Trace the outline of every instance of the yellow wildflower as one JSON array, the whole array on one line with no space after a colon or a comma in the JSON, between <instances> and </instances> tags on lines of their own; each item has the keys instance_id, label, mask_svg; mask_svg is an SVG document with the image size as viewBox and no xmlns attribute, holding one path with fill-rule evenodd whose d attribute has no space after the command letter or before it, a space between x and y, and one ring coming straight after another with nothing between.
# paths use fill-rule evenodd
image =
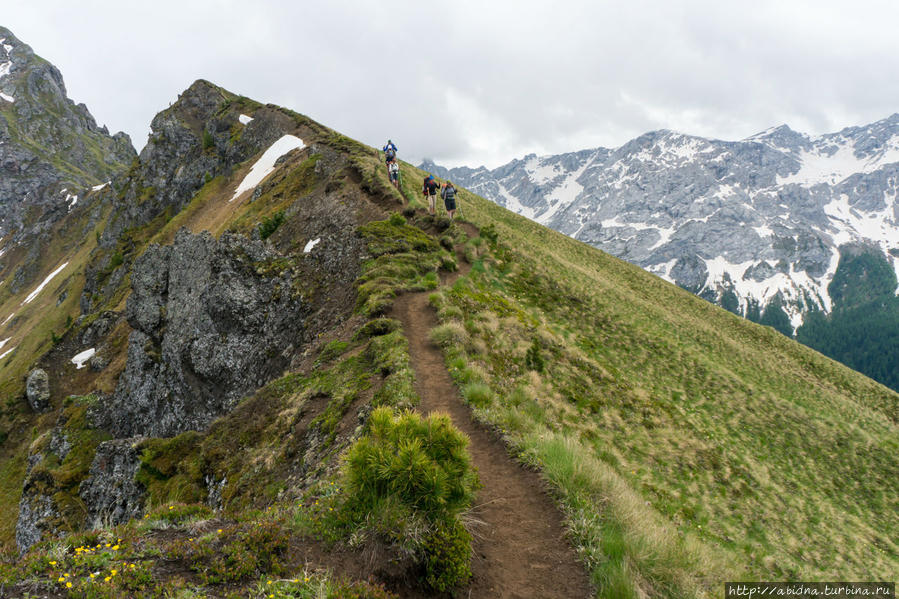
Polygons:
<instances>
[{"instance_id":1,"label":"yellow wildflower","mask_svg":"<svg viewBox=\"0 0 899 599\"><path fill-rule=\"evenodd\" d=\"M72 587L72 583L70 582L66 582L66 588L70 588Z\"/></svg>"}]
</instances>

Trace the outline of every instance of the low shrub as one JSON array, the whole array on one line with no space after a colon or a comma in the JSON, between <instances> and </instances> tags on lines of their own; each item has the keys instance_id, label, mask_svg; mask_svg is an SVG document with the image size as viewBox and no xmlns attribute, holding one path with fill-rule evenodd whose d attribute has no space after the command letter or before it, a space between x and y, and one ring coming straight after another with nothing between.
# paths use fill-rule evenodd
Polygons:
<instances>
[{"instance_id":1,"label":"low shrub","mask_svg":"<svg viewBox=\"0 0 899 599\"><path fill-rule=\"evenodd\" d=\"M263 219L259 226L260 239L264 240L271 236L283 223L285 219L285 213L283 210L279 210L270 216Z\"/></svg>"},{"instance_id":2,"label":"low shrub","mask_svg":"<svg viewBox=\"0 0 899 599\"><path fill-rule=\"evenodd\" d=\"M463 397L472 405L478 407L484 407L490 404L493 397L493 393L489 386L483 383L477 382L473 382L465 385L462 390Z\"/></svg>"},{"instance_id":3,"label":"low shrub","mask_svg":"<svg viewBox=\"0 0 899 599\"><path fill-rule=\"evenodd\" d=\"M366 530L399 546L424 569L426 583L436 590L444 591L458 585L470 576L471 538L459 520L460 513L469 508L478 484L476 474L467 451L468 438L452 426L449 416L438 414L425 418L408 411L395 416L390 408L375 409L369 420L368 433L347 451L343 469L345 500L341 510L347 522L364 535Z\"/></svg>"}]
</instances>

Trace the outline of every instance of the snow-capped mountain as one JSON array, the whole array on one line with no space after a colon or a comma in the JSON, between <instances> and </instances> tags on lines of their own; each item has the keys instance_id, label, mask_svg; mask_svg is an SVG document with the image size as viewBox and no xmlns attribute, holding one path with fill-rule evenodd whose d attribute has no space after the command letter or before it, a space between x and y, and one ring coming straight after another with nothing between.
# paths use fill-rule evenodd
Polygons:
<instances>
[{"instance_id":1,"label":"snow-capped mountain","mask_svg":"<svg viewBox=\"0 0 899 599\"><path fill-rule=\"evenodd\" d=\"M877 248L899 273L899 252L899 113L875 123L813 138L783 125L736 142L707 139L664 130L647 133L614 150L602 148L552 156L530 155L492 170L463 168L445 169L426 161L421 167L453 180L507 208L627 260L716 302L729 292L736 294L740 313L778 301L789 316L793 328L800 326L808 309L832 310L832 302L827 289L839 264L840 246Z\"/></svg>"}]
</instances>

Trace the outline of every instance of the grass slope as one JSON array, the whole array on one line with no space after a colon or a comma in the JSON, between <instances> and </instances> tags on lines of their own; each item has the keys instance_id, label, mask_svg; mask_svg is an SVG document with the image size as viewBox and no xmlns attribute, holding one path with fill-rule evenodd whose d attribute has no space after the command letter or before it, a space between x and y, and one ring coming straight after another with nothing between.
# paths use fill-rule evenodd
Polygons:
<instances>
[{"instance_id":1,"label":"grass slope","mask_svg":"<svg viewBox=\"0 0 899 599\"><path fill-rule=\"evenodd\" d=\"M604 596L698 596L717 593L724 579L888 579L899 570L899 546L890 531L899 528L899 397L890 390L766 328L749 323L628 264L464 192L460 196L465 215L485 231L494 231L471 250L482 254L471 278L432 298L443 323L433 337L445 347L447 363L479 417L501 428L523 458L541 468L557 489L577 541Z\"/></svg>"}]
</instances>

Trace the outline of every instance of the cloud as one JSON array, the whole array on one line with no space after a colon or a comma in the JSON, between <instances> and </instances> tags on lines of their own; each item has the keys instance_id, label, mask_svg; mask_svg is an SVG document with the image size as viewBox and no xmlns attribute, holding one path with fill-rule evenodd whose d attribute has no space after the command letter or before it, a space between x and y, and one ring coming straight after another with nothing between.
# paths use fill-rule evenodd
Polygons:
<instances>
[{"instance_id":1,"label":"cloud","mask_svg":"<svg viewBox=\"0 0 899 599\"><path fill-rule=\"evenodd\" d=\"M282 104L374 146L394 138L404 159L417 160L426 156L448 164L495 165L530 152L562 152L600 145L616 146L648 130L664 128L724 139L738 139L784 122L797 129L817 134L886 117L899 109L899 38L894 31L899 12L892 2L791 1L719 2L710 0L605 2L572 0L505 2L462 1L428 3L400 0L389 3L260 1L255 3L203 0L184 2L163 0L147 5L94 0L73 3L14 1L3 9L3 23L61 69L73 100L86 103L99 121L128 132L138 148L144 144L150 120L196 78L204 78L261 101Z\"/></svg>"}]
</instances>

